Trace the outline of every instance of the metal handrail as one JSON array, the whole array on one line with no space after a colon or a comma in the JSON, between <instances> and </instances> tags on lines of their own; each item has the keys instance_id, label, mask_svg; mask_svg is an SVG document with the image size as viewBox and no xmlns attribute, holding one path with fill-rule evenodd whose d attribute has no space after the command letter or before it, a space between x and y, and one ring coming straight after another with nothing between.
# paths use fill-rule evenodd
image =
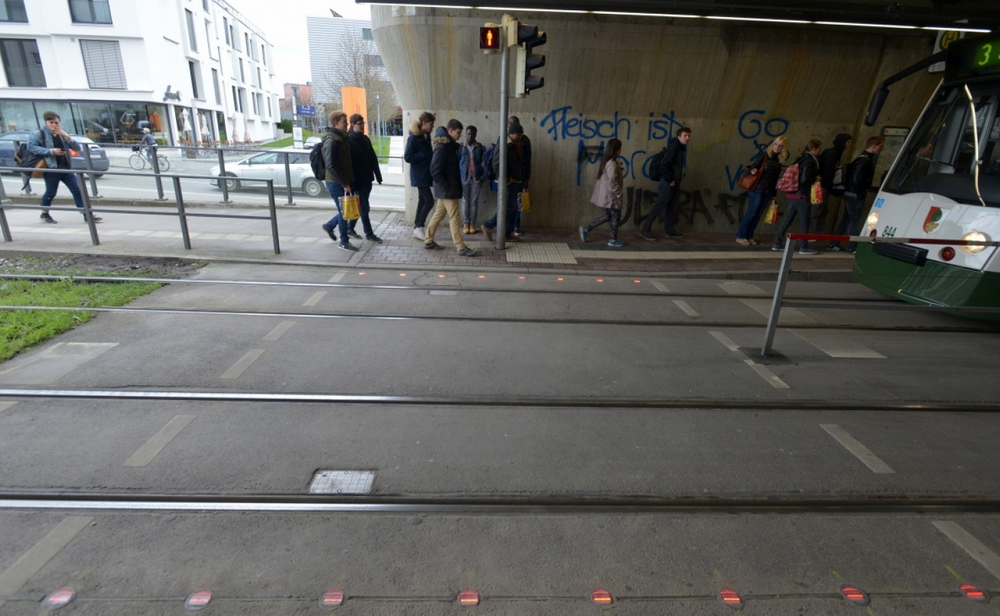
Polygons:
<instances>
[{"instance_id":1,"label":"metal handrail","mask_svg":"<svg viewBox=\"0 0 1000 616\"><path fill-rule=\"evenodd\" d=\"M94 209L91 204L91 197L82 178L88 171L67 169L46 169L42 173L71 174L78 176L83 204L83 213L89 228L92 242L95 246L100 244L93 212L128 214L178 216L185 249L192 249L187 222L187 217L226 218L260 220L269 220L271 224L272 237L275 254L280 254L280 248L277 223L277 215L273 179L246 178L246 181L265 183L268 194L269 216L230 214L188 213L185 209L180 179L202 179L215 176L199 175L154 173L156 174L109 171L104 175L155 177L159 181L164 177L171 178L173 185L177 212L157 212L145 210L111 209ZM5 209L26 209L37 210L39 205L18 205L7 203L3 185L0 181L0 228L5 242L13 242ZM29 173L35 170L21 167L0 167L0 171L14 171L20 173ZM47 208L59 211L80 211L75 207L51 207Z\"/></svg>"}]
</instances>

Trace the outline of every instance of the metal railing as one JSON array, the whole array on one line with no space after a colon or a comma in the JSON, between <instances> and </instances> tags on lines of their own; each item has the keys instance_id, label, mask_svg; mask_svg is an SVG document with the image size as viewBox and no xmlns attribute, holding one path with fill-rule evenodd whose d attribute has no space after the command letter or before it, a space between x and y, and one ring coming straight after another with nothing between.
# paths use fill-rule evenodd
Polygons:
<instances>
[{"instance_id":1,"label":"metal railing","mask_svg":"<svg viewBox=\"0 0 1000 616\"><path fill-rule=\"evenodd\" d=\"M172 180L177 213L142 210L116 209L96 209L92 207L91 198L83 177L89 171L66 169L45 169L42 174L71 174L77 176L83 206L82 210L90 231L92 244L96 246L100 244L93 213L105 213L168 216L178 216L185 249L190 250L192 246L187 219L191 217L270 220L274 254L280 254L274 184L273 179L254 179L246 178L245 181L259 182L265 185L268 195L269 216L261 216L233 214L192 213L185 210L181 185L181 179L204 179L211 176L155 173L155 176L162 200L162 177ZM40 205L17 205L6 203L7 199L2 181L0 184L0 231L5 242L13 242L5 210L10 209L24 209L37 210ZM109 171L101 173L108 175L149 177L154 174ZM0 167L0 171L14 171L20 173L29 173L35 170L18 167ZM80 211L80 207L49 207L45 208L60 211ZM91 182L94 182L94 174L90 171Z\"/></svg>"},{"instance_id":2,"label":"metal railing","mask_svg":"<svg viewBox=\"0 0 1000 616\"><path fill-rule=\"evenodd\" d=\"M946 246L972 246L995 247L1000 246L1000 242L989 241L880 237L791 233L787 236L766 329L761 354L762 358L770 356L782 306L811 308L905 310L923 312L969 313L1000 313L1000 307L940 306L929 306L909 304L902 301L877 305L868 304L863 306L841 302L819 302L795 300L789 301L784 300L784 294L790 272L794 246L797 240L883 244L922 244Z\"/></svg>"}]
</instances>

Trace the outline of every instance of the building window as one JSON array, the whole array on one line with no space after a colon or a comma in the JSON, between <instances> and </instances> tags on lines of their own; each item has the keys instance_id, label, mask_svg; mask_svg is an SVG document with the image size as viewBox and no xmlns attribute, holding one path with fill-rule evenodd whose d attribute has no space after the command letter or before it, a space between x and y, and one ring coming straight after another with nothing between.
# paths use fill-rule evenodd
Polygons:
<instances>
[{"instance_id":1,"label":"building window","mask_svg":"<svg viewBox=\"0 0 1000 616\"><path fill-rule=\"evenodd\" d=\"M197 63L189 60L189 69L191 78L193 97L195 99L201 99L199 85L198 72L199 74Z\"/></svg>"},{"instance_id":2,"label":"building window","mask_svg":"<svg viewBox=\"0 0 1000 616\"><path fill-rule=\"evenodd\" d=\"M190 49L195 52L198 51L195 32L194 21L194 14L189 10L185 10L189 41Z\"/></svg>"},{"instance_id":3,"label":"building window","mask_svg":"<svg viewBox=\"0 0 1000 616\"><path fill-rule=\"evenodd\" d=\"M234 104L233 106L235 111L241 111L239 104L236 87L232 85L232 92Z\"/></svg>"},{"instance_id":4,"label":"building window","mask_svg":"<svg viewBox=\"0 0 1000 616\"><path fill-rule=\"evenodd\" d=\"M256 69L257 79L257 86L263 88L262 78L261 77L261 70L258 66Z\"/></svg>"},{"instance_id":5,"label":"building window","mask_svg":"<svg viewBox=\"0 0 1000 616\"><path fill-rule=\"evenodd\" d=\"M208 12L210 11L209 4L209 0L203 0L203 7L204 11Z\"/></svg>"},{"instance_id":6,"label":"building window","mask_svg":"<svg viewBox=\"0 0 1000 616\"><path fill-rule=\"evenodd\" d=\"M215 59L215 57L211 51L212 47L211 42L211 37L210 22L206 20L205 24L206 36L206 45L208 53L210 58Z\"/></svg>"},{"instance_id":7,"label":"building window","mask_svg":"<svg viewBox=\"0 0 1000 616\"><path fill-rule=\"evenodd\" d=\"M215 68L211 69L212 73L215 95L216 100L217 104L222 105L220 90L218 72Z\"/></svg>"},{"instance_id":8,"label":"building window","mask_svg":"<svg viewBox=\"0 0 1000 616\"><path fill-rule=\"evenodd\" d=\"M85 40L81 39L80 44L89 86L93 89L127 89L126 77L121 54L119 41Z\"/></svg>"},{"instance_id":9,"label":"building window","mask_svg":"<svg viewBox=\"0 0 1000 616\"><path fill-rule=\"evenodd\" d=\"M246 91L243 87L238 89L239 99L239 106L241 112L245 112L246 106Z\"/></svg>"},{"instance_id":10,"label":"building window","mask_svg":"<svg viewBox=\"0 0 1000 616\"><path fill-rule=\"evenodd\" d=\"M239 60L240 78L241 82L245 83L245 76L244 72L243 61L241 57Z\"/></svg>"},{"instance_id":11,"label":"building window","mask_svg":"<svg viewBox=\"0 0 1000 616\"><path fill-rule=\"evenodd\" d=\"M27 23L27 18L26 11L23 0L0 0L0 22L14 22Z\"/></svg>"},{"instance_id":12,"label":"building window","mask_svg":"<svg viewBox=\"0 0 1000 616\"><path fill-rule=\"evenodd\" d=\"M258 102L256 97L252 93L251 96L253 111L254 115L259 115Z\"/></svg>"},{"instance_id":13,"label":"building window","mask_svg":"<svg viewBox=\"0 0 1000 616\"><path fill-rule=\"evenodd\" d=\"M238 39L236 35L236 31L234 26L230 24L229 29L231 41L231 46L235 49L239 51L241 50L238 43Z\"/></svg>"},{"instance_id":14,"label":"building window","mask_svg":"<svg viewBox=\"0 0 1000 616\"><path fill-rule=\"evenodd\" d=\"M272 116L271 99L269 96L267 99L267 117L270 119Z\"/></svg>"},{"instance_id":15,"label":"building window","mask_svg":"<svg viewBox=\"0 0 1000 616\"><path fill-rule=\"evenodd\" d=\"M231 46L230 31L227 18L223 17L223 29L225 34L226 44Z\"/></svg>"},{"instance_id":16,"label":"building window","mask_svg":"<svg viewBox=\"0 0 1000 616\"><path fill-rule=\"evenodd\" d=\"M261 48L261 60L266 67L267 64L265 47L262 43Z\"/></svg>"},{"instance_id":17,"label":"building window","mask_svg":"<svg viewBox=\"0 0 1000 616\"><path fill-rule=\"evenodd\" d=\"M36 40L20 40L8 39L0 41L0 52L7 78L8 86L13 87L46 87L46 83Z\"/></svg>"},{"instance_id":18,"label":"building window","mask_svg":"<svg viewBox=\"0 0 1000 616\"><path fill-rule=\"evenodd\" d=\"M365 40L374 40L373 38L372 29L370 28L362 28L362 39Z\"/></svg>"},{"instance_id":19,"label":"building window","mask_svg":"<svg viewBox=\"0 0 1000 616\"><path fill-rule=\"evenodd\" d=\"M69 0L69 5L73 23L85 23L112 24L109 0Z\"/></svg>"}]
</instances>

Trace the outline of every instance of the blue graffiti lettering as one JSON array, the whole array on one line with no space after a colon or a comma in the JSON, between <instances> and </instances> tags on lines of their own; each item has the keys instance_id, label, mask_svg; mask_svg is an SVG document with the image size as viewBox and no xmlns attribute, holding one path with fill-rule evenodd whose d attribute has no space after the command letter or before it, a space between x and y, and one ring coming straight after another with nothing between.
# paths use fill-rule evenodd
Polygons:
<instances>
[{"instance_id":1,"label":"blue graffiti lettering","mask_svg":"<svg viewBox=\"0 0 1000 616\"><path fill-rule=\"evenodd\" d=\"M725 170L727 178L727 182L730 190L734 190L736 187L736 183L743 173L745 167L741 164L736 168L735 173L731 173L730 166L726 164Z\"/></svg>"},{"instance_id":2,"label":"blue graffiti lettering","mask_svg":"<svg viewBox=\"0 0 1000 616\"><path fill-rule=\"evenodd\" d=\"M604 139L617 138L625 141L631 139L631 121L627 118L620 117L619 112L615 111L613 119L601 121L585 117L581 112L578 117L569 117L572 106L567 106L551 110L540 122L540 126L545 129L548 124L546 131L554 141L576 138L583 139Z\"/></svg>"},{"instance_id":3,"label":"blue graffiti lettering","mask_svg":"<svg viewBox=\"0 0 1000 616\"><path fill-rule=\"evenodd\" d=\"M661 113L659 118L656 118L654 113L650 112L650 118L647 136L647 141L656 141L669 140L673 135L676 130L684 125L676 119L676 113L672 110L669 114Z\"/></svg>"}]
</instances>

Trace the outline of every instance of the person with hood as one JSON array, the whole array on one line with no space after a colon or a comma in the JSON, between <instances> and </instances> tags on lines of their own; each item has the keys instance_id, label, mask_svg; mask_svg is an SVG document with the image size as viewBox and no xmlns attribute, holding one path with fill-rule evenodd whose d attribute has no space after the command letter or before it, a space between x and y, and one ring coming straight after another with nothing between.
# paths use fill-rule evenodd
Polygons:
<instances>
[{"instance_id":1,"label":"person with hood","mask_svg":"<svg viewBox=\"0 0 1000 616\"><path fill-rule=\"evenodd\" d=\"M375 235L369 216L370 208L370 195L373 188L373 180L377 178L378 184L382 184L382 177L377 155L369 138L364 132L365 122L364 117L359 114L353 114L350 118L350 129L347 134L350 146L354 178L353 188L359 199L359 213L365 235L365 239L373 243L381 243L382 239ZM353 219L348 224L348 237L360 240L361 236L356 233L357 219Z\"/></svg>"},{"instance_id":2,"label":"person with hood","mask_svg":"<svg viewBox=\"0 0 1000 616\"><path fill-rule=\"evenodd\" d=\"M654 242L656 238L651 235L651 227L653 222L658 215L662 214L664 219L664 235L668 238L678 238L683 236L673 228L673 218L676 210L686 155L686 148L691 135L691 129L687 127L682 127L677 130L675 138L671 139L661 160L660 168L659 195L652 209L643 221L639 237Z\"/></svg>"},{"instance_id":3,"label":"person with hood","mask_svg":"<svg viewBox=\"0 0 1000 616\"><path fill-rule=\"evenodd\" d=\"M851 134L843 133L838 133L834 139L833 146L823 151L819 158L819 175L824 195L824 201L812 205L813 231L818 234L828 233L827 219L832 196L843 197L843 177L838 185L834 182L838 169L841 169L841 161L843 153L850 148L853 142Z\"/></svg>"},{"instance_id":4,"label":"person with hood","mask_svg":"<svg viewBox=\"0 0 1000 616\"><path fill-rule=\"evenodd\" d=\"M618 139L613 138L608 141L597 175L597 181L591 199L592 204L604 209L604 213L588 225L579 227L581 240L586 244L588 233L606 222L610 222L610 239L607 246L616 247L622 247L626 245L617 239L623 197L622 172L617 160L622 150L622 142Z\"/></svg>"},{"instance_id":5,"label":"person with hood","mask_svg":"<svg viewBox=\"0 0 1000 616\"><path fill-rule=\"evenodd\" d=\"M529 187L532 153L532 147L531 142L527 135L522 133L519 142L524 160L524 166L528 171L527 175L523 178L523 191L529 191ZM521 211L519 207L516 210L515 216L512 222L513 228L513 236L521 236ZM520 125L519 117L511 115L508 120L508 127L514 124Z\"/></svg>"},{"instance_id":6,"label":"person with hood","mask_svg":"<svg viewBox=\"0 0 1000 616\"><path fill-rule=\"evenodd\" d=\"M341 197L353 194L351 186L354 180L351 150L347 133L348 125L348 118L345 112L338 110L329 113L330 126L326 128L321 149L326 170L325 175L325 184L330 195L334 199L338 212L322 228L334 242L338 240L333 227L338 226L340 236L339 248L346 251L355 252L359 249L350 243L347 224L342 215Z\"/></svg>"},{"instance_id":7,"label":"person with hood","mask_svg":"<svg viewBox=\"0 0 1000 616\"><path fill-rule=\"evenodd\" d=\"M810 211L811 207L810 192L819 175L819 162L818 155L823 144L819 141L814 139L809 141L796 162L799 166L798 190L793 193L787 193L787 209L779 225L772 247L773 251L783 251L786 232L794 220L798 216L800 220L800 233L808 234L811 222ZM815 255L819 252L809 247L807 241L799 239L798 244L798 253L805 255Z\"/></svg>"},{"instance_id":8,"label":"person with hood","mask_svg":"<svg viewBox=\"0 0 1000 616\"><path fill-rule=\"evenodd\" d=\"M518 198L530 176L530 153L526 152L522 145L523 129L519 123L513 123L508 128L508 137L506 158L507 168L507 188L505 210L505 236L507 242L519 242L520 238L513 234L515 217L517 210ZM491 233L497 226L498 216L496 213L492 218L482 224L482 231L487 241L492 241ZM494 156L492 165L494 173L499 177L499 156Z\"/></svg>"},{"instance_id":9,"label":"person with hood","mask_svg":"<svg viewBox=\"0 0 1000 616\"><path fill-rule=\"evenodd\" d=\"M436 120L435 116L428 112L423 112L419 117L418 121L413 122L410 127L410 135L407 140L404 151L404 159L409 165L410 185L418 189L418 201L414 225L413 238L421 240L425 239L425 228L426 219L434 205L434 197L431 189L432 179L430 172L430 165L433 152L430 135Z\"/></svg>"},{"instance_id":10,"label":"person with hood","mask_svg":"<svg viewBox=\"0 0 1000 616\"><path fill-rule=\"evenodd\" d=\"M748 208L739 226L736 243L745 246L758 245L753 236L765 209L775 195L777 182L780 178L783 164L788 158L784 136L779 136L763 151L754 156L746 167L746 173L752 175L762 174L754 190L748 191Z\"/></svg>"},{"instance_id":11,"label":"person with hood","mask_svg":"<svg viewBox=\"0 0 1000 616\"><path fill-rule=\"evenodd\" d=\"M877 157L882 151L886 140L879 136L873 136L866 141L866 148L846 169L844 174L845 184L844 200L845 212L834 231L834 235L845 235L856 236L860 233L863 220L865 201L873 182ZM844 250L850 253L856 252L856 242L849 242ZM840 241L830 242L829 248L834 251L841 251Z\"/></svg>"},{"instance_id":12,"label":"person with hood","mask_svg":"<svg viewBox=\"0 0 1000 616\"><path fill-rule=\"evenodd\" d=\"M31 134L28 141L27 148L31 153L44 158L47 169L71 169L68 150L80 152L82 147L61 128L61 118L55 111L46 111L43 115L45 126ZM76 175L69 173L44 173L45 191L42 196L40 204L43 210L40 218L42 222L53 224L57 222L50 215L49 208L58 190L60 182L66 185L74 199L75 206L83 211L84 205ZM93 215L93 222L100 222L103 218ZM83 220L87 221L86 213Z\"/></svg>"},{"instance_id":13,"label":"person with hood","mask_svg":"<svg viewBox=\"0 0 1000 616\"><path fill-rule=\"evenodd\" d=\"M463 232L467 234L474 234L478 232L475 226L478 214L478 202L482 186L487 177L483 161L485 150L484 146L476 140L478 131L476 127L471 125L466 128L467 138L465 144L460 147L460 165L463 190L461 206L462 216L464 225Z\"/></svg>"},{"instance_id":14,"label":"person with hood","mask_svg":"<svg viewBox=\"0 0 1000 616\"><path fill-rule=\"evenodd\" d=\"M433 240L437 227L447 214L449 220L451 235L459 256L470 257L477 255L477 251L466 246L460 230L460 216L459 207L462 194L462 184L459 153L461 147L456 140L461 138L463 127L462 123L456 119L450 119L446 127L437 128L433 142L434 146L430 168L433 184L433 191L437 199L436 208L427 229L424 247L428 249L438 249L443 248Z\"/></svg>"}]
</instances>

